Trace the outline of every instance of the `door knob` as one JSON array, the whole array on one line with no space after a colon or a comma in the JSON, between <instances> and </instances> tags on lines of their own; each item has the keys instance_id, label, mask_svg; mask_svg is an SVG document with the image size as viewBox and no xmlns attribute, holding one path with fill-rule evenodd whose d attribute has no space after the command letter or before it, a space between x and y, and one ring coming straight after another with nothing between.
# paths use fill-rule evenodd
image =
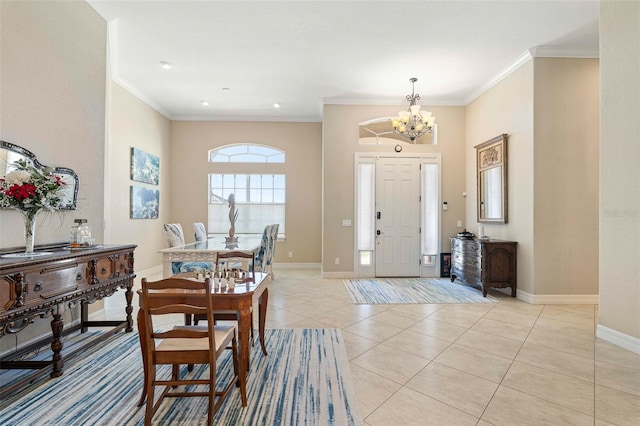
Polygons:
<instances>
[{"instance_id":1,"label":"door knob","mask_svg":"<svg viewBox=\"0 0 640 426\"><path fill-rule=\"evenodd\" d=\"M380 230L376 230L376 235L379 235L377 236L381 235L381 231Z\"/></svg>"}]
</instances>

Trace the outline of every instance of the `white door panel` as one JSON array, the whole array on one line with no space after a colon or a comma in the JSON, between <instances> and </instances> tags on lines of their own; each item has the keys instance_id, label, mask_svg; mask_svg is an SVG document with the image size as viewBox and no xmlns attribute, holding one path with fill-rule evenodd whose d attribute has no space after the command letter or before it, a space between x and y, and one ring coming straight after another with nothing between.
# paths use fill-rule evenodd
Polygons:
<instances>
[{"instance_id":1,"label":"white door panel","mask_svg":"<svg viewBox=\"0 0 640 426\"><path fill-rule=\"evenodd\" d=\"M376 237L376 276L419 276L420 272L419 260L420 256L420 176L419 169L420 161L416 158L379 158L376 162L376 210L380 215L376 222L376 228L379 233Z\"/></svg>"}]
</instances>

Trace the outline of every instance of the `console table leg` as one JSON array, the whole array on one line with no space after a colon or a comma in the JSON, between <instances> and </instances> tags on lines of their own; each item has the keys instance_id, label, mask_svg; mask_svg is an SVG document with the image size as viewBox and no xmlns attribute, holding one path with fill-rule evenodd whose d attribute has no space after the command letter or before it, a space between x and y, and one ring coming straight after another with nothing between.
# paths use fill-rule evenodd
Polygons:
<instances>
[{"instance_id":1,"label":"console table leg","mask_svg":"<svg viewBox=\"0 0 640 426\"><path fill-rule=\"evenodd\" d=\"M133 284L133 280L130 280L126 287L125 297L127 305L125 309L126 315L126 319L127 325L124 332L133 332L133 321L132 317L133 307L132 308L133 293L132 288Z\"/></svg>"},{"instance_id":2,"label":"console table leg","mask_svg":"<svg viewBox=\"0 0 640 426\"><path fill-rule=\"evenodd\" d=\"M53 315L53 319L51 325L53 336L51 347L53 354L52 360L53 370L51 374L51 378L61 376L63 373L63 359L61 353L63 345L61 338L62 332L64 325L63 315L64 311L64 306L58 304Z\"/></svg>"}]
</instances>

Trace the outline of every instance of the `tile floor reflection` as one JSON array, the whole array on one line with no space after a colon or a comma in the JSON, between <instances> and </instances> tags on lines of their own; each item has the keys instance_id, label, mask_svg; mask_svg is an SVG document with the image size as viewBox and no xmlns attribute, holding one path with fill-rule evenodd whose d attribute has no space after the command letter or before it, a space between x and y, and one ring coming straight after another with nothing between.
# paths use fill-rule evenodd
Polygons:
<instances>
[{"instance_id":1,"label":"tile floor reflection","mask_svg":"<svg viewBox=\"0 0 640 426\"><path fill-rule=\"evenodd\" d=\"M276 279L270 284L267 328L342 328L352 374L364 423L369 426L414 425L640 425L640 356L596 338L597 305L530 305L496 291L490 293L501 302L493 304L354 305L340 279L322 279L319 270L276 269ZM105 310L98 315L111 319L122 317L124 298L116 296L105 299Z\"/></svg>"}]
</instances>

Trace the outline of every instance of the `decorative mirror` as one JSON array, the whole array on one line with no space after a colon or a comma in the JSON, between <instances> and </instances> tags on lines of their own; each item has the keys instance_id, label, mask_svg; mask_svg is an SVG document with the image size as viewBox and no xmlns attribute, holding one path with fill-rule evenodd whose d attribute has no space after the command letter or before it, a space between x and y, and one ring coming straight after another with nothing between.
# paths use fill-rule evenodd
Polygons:
<instances>
[{"instance_id":1,"label":"decorative mirror","mask_svg":"<svg viewBox=\"0 0 640 426\"><path fill-rule=\"evenodd\" d=\"M483 223L507 223L507 144L508 134L503 134L474 147L476 148L477 169L477 221Z\"/></svg>"},{"instance_id":2,"label":"decorative mirror","mask_svg":"<svg viewBox=\"0 0 640 426\"><path fill-rule=\"evenodd\" d=\"M15 169L14 163L19 160L25 160L36 168L51 171L61 179L66 184L61 192L62 204L59 208L66 210L72 210L76 209L77 196L79 185L79 179L76 173L71 169L63 167L57 167L53 168L41 164L33 153L26 149L17 145L4 141L0 141L0 178L4 178L8 173Z\"/></svg>"}]
</instances>

